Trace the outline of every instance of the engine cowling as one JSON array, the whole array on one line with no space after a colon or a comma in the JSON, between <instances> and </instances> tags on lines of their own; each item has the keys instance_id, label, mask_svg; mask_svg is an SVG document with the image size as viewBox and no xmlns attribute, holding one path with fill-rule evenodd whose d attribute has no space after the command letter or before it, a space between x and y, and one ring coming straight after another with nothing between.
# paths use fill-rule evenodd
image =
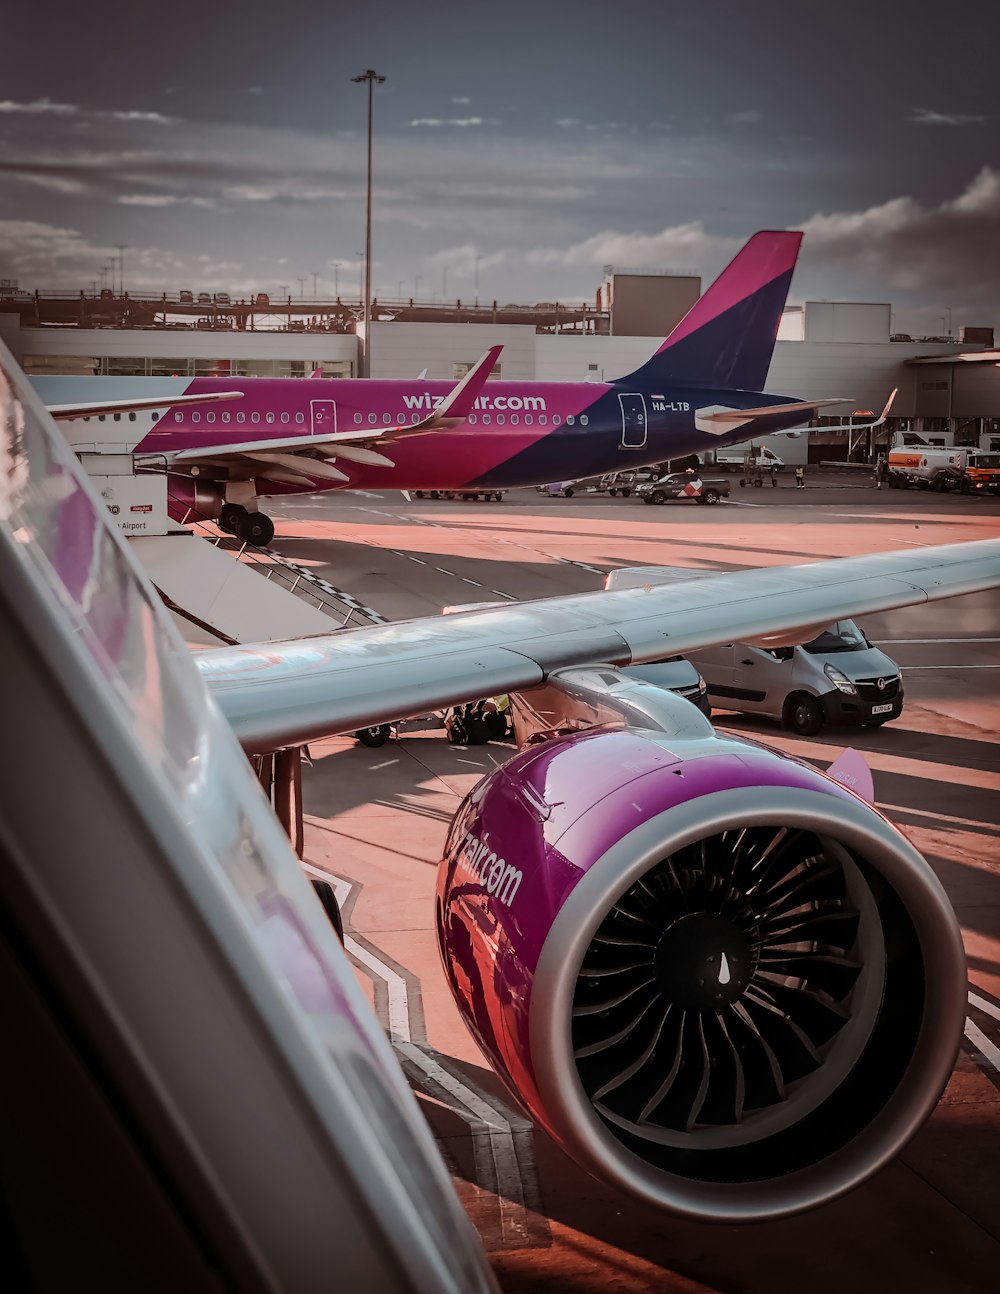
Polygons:
<instances>
[{"instance_id":1,"label":"engine cowling","mask_svg":"<svg viewBox=\"0 0 1000 1294\"><path fill-rule=\"evenodd\" d=\"M490 1061L543 1128L583 1167L645 1200L691 1218L736 1222L779 1217L825 1202L854 1187L894 1156L929 1115L950 1075L965 1017L966 973L960 933L950 905L928 865L903 835L859 797L812 768L761 747L716 734L689 702L670 696L656 703L660 724L567 733L527 748L476 786L454 819L439 876L436 923L446 973L464 1018Z\"/></svg>"}]
</instances>

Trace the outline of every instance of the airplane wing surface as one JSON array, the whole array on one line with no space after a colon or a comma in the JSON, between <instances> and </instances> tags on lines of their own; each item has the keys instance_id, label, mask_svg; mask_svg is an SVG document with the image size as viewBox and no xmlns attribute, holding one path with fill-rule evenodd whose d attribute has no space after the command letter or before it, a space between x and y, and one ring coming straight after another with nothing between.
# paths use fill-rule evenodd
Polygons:
<instances>
[{"instance_id":1,"label":"airplane wing surface","mask_svg":"<svg viewBox=\"0 0 1000 1294\"><path fill-rule=\"evenodd\" d=\"M193 395L184 395L169 397L146 397L127 400L99 401L52 405L47 406L47 411L55 420L66 420L125 412L131 412L239 399L244 398L244 392L236 390Z\"/></svg>"},{"instance_id":2,"label":"airplane wing surface","mask_svg":"<svg viewBox=\"0 0 1000 1294\"><path fill-rule=\"evenodd\" d=\"M819 626L838 618L875 613L1000 586L1000 539L709 576L683 584L574 595L300 639L211 650L197 654L198 667L245 749L258 752L294 745L493 694L536 687L554 670L579 665L644 663L727 642L746 641L802 630L806 638Z\"/></svg>"}]
</instances>

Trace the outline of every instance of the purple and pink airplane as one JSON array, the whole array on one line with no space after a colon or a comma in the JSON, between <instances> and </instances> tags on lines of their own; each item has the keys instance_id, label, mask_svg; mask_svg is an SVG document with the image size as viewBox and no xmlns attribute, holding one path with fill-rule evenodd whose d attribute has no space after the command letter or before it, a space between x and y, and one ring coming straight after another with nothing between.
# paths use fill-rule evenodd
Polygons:
<instances>
[{"instance_id":1,"label":"purple and pink airplane","mask_svg":"<svg viewBox=\"0 0 1000 1294\"><path fill-rule=\"evenodd\" d=\"M483 493L642 466L797 427L821 408L844 399L802 401L762 391L803 235L796 232L757 232L649 359L635 371L613 382L487 382L502 348L494 345L456 386L434 381L255 379L107 379L105 400L66 402L66 392L79 393L79 378L44 378L35 384L77 452L129 452L168 472L170 511L176 520L208 517L251 543L268 543L275 529L256 501L274 495L341 489L458 490ZM111 418L122 425L111 435L101 425ZM137 381L153 394L133 399Z\"/></svg>"}]
</instances>

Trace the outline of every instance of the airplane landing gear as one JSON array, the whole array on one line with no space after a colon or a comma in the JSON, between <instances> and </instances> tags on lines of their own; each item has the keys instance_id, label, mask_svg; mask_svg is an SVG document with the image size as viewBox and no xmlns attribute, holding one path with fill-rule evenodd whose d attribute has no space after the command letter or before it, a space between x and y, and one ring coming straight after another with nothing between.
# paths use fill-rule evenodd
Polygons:
<instances>
[{"instance_id":1,"label":"airplane landing gear","mask_svg":"<svg viewBox=\"0 0 1000 1294\"><path fill-rule=\"evenodd\" d=\"M248 514L241 520L237 533L239 538L244 542L259 547L269 544L274 537L275 531L273 521L263 513L253 512Z\"/></svg>"},{"instance_id":2,"label":"airplane landing gear","mask_svg":"<svg viewBox=\"0 0 1000 1294\"><path fill-rule=\"evenodd\" d=\"M219 523L220 529L231 535L238 535L240 526L248 514L247 509L238 504L225 503L220 510Z\"/></svg>"},{"instance_id":3,"label":"airplane landing gear","mask_svg":"<svg viewBox=\"0 0 1000 1294\"><path fill-rule=\"evenodd\" d=\"M242 505L226 503L221 507L219 519L219 526L224 532L235 536L244 542L257 546L268 545L274 537L274 525L270 518L260 512L250 512Z\"/></svg>"}]
</instances>

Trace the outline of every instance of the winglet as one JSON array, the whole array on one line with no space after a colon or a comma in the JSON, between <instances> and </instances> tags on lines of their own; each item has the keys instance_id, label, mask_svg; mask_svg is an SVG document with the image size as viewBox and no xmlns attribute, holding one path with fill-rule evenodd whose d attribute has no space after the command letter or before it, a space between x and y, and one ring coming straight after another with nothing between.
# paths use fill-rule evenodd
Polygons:
<instances>
[{"instance_id":1,"label":"winglet","mask_svg":"<svg viewBox=\"0 0 1000 1294\"><path fill-rule=\"evenodd\" d=\"M878 426L882 425L885 421L893 404L899 389L895 387L890 394L886 403L879 417L873 425Z\"/></svg>"},{"instance_id":2,"label":"winglet","mask_svg":"<svg viewBox=\"0 0 1000 1294\"><path fill-rule=\"evenodd\" d=\"M438 419L449 418L464 419L471 412L503 349L502 344L491 347L437 407L435 411Z\"/></svg>"},{"instance_id":3,"label":"winglet","mask_svg":"<svg viewBox=\"0 0 1000 1294\"><path fill-rule=\"evenodd\" d=\"M454 425L464 420L473 410L482 390L492 371L503 348L502 344L491 347L426 418L412 425L401 425L382 434L378 439L386 442L434 431Z\"/></svg>"},{"instance_id":4,"label":"winglet","mask_svg":"<svg viewBox=\"0 0 1000 1294\"><path fill-rule=\"evenodd\" d=\"M848 748L827 770L827 776L849 789L868 803L874 805L875 800L872 774L869 765L861 754L852 748Z\"/></svg>"}]
</instances>

